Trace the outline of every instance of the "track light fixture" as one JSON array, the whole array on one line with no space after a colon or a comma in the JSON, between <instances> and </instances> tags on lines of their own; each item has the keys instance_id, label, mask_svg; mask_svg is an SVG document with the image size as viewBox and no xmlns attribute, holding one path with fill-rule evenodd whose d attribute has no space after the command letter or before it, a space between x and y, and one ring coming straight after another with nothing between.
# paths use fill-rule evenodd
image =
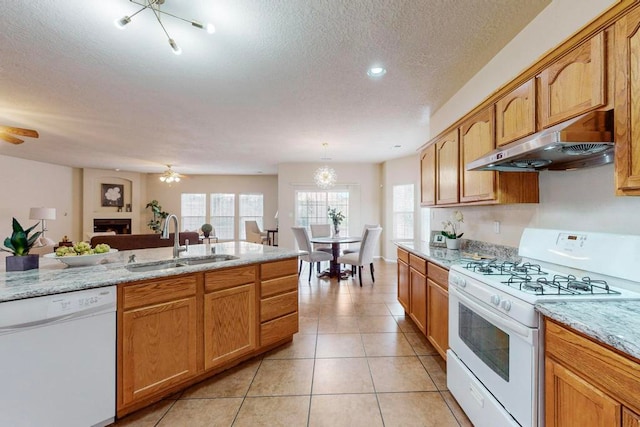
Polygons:
<instances>
[{"instance_id":1,"label":"track light fixture","mask_svg":"<svg viewBox=\"0 0 640 427\"><path fill-rule=\"evenodd\" d=\"M129 1L143 7L129 16L125 16L114 21L115 26L120 29L124 30L126 26L130 23L132 18L144 10L149 9L153 12L157 20L166 36L174 54L179 55L183 52L182 51L173 38L169 36L169 35L161 20L161 15L167 15L172 17L189 23L194 27L205 30L211 35L216 31L214 25L210 23L204 24L198 21L185 19L168 12L161 10L161 5L165 4L165 0L146 0L142 3L134 0L129 0Z\"/></svg>"}]
</instances>

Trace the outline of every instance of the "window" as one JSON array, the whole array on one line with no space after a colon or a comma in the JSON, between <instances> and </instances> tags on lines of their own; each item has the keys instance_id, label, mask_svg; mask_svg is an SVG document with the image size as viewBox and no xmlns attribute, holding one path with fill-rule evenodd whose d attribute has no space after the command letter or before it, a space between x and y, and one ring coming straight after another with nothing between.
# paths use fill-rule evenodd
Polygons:
<instances>
[{"instance_id":1,"label":"window","mask_svg":"<svg viewBox=\"0 0 640 427\"><path fill-rule=\"evenodd\" d=\"M206 215L206 194L183 193L181 196L181 221L182 231L195 231L200 229L201 225L205 223Z\"/></svg>"},{"instance_id":2,"label":"window","mask_svg":"<svg viewBox=\"0 0 640 427\"><path fill-rule=\"evenodd\" d=\"M215 193L210 194L210 222L215 230L215 235L221 240L234 240L235 198L235 194Z\"/></svg>"},{"instance_id":3,"label":"window","mask_svg":"<svg viewBox=\"0 0 640 427\"><path fill-rule=\"evenodd\" d=\"M327 213L328 207L335 208L346 216L339 229L349 230L349 191L298 191L296 194L296 225L308 227L311 224L321 224L332 223L328 217Z\"/></svg>"},{"instance_id":4,"label":"window","mask_svg":"<svg viewBox=\"0 0 640 427\"><path fill-rule=\"evenodd\" d=\"M260 228L260 229L264 231L263 220L264 215L263 210L263 194L239 194L239 235L241 240L246 239L245 226L245 221L251 220L255 220Z\"/></svg>"},{"instance_id":5,"label":"window","mask_svg":"<svg viewBox=\"0 0 640 427\"><path fill-rule=\"evenodd\" d=\"M413 239L414 235L414 184L407 184L405 185L393 185L393 239Z\"/></svg>"}]
</instances>

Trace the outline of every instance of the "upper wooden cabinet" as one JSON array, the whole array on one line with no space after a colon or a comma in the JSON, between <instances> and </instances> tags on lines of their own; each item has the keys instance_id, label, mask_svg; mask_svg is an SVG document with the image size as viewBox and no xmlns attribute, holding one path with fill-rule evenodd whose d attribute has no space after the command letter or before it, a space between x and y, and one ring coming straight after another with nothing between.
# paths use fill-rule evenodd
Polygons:
<instances>
[{"instance_id":1,"label":"upper wooden cabinet","mask_svg":"<svg viewBox=\"0 0 640 427\"><path fill-rule=\"evenodd\" d=\"M541 127L545 128L581 114L605 105L606 101L606 66L605 33L601 32L591 39L578 46L539 74L540 96L540 112L539 116Z\"/></svg>"},{"instance_id":2,"label":"upper wooden cabinet","mask_svg":"<svg viewBox=\"0 0 640 427\"><path fill-rule=\"evenodd\" d=\"M493 108L487 108L463 124L460 129L460 202L473 202L483 200L491 200L495 198L495 172L489 171L467 171L465 165L470 162L495 149L494 116L494 112Z\"/></svg>"},{"instance_id":3,"label":"upper wooden cabinet","mask_svg":"<svg viewBox=\"0 0 640 427\"><path fill-rule=\"evenodd\" d=\"M449 204L456 204L459 200L458 194L459 182L459 144L458 131L457 129L444 136L435 143L436 173L436 204L440 205Z\"/></svg>"},{"instance_id":4,"label":"upper wooden cabinet","mask_svg":"<svg viewBox=\"0 0 640 427\"><path fill-rule=\"evenodd\" d=\"M534 133L536 129L535 112L535 81L531 79L496 102L495 106L496 122L496 145L501 146Z\"/></svg>"},{"instance_id":5,"label":"upper wooden cabinet","mask_svg":"<svg viewBox=\"0 0 640 427\"><path fill-rule=\"evenodd\" d=\"M640 48L640 8L636 8L616 23L615 30L615 60L616 64L615 93L615 127L616 155L615 159L616 187L618 195L640 195Z\"/></svg>"},{"instance_id":6,"label":"upper wooden cabinet","mask_svg":"<svg viewBox=\"0 0 640 427\"><path fill-rule=\"evenodd\" d=\"M421 205L429 206L435 204L436 200L436 158L435 154L437 145L433 144L423 150L420 157L421 177Z\"/></svg>"}]
</instances>

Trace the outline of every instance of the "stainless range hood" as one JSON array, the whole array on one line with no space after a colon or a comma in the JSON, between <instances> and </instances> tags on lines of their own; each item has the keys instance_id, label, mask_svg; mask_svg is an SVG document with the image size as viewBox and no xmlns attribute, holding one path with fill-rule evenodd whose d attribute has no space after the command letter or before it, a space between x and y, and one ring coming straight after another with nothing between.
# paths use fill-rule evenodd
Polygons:
<instances>
[{"instance_id":1,"label":"stainless range hood","mask_svg":"<svg viewBox=\"0 0 640 427\"><path fill-rule=\"evenodd\" d=\"M572 119L503 146L466 165L467 170L484 170L520 172L546 170L568 170L601 165L612 162L614 157L613 126L613 110L608 111L594 111Z\"/></svg>"}]
</instances>

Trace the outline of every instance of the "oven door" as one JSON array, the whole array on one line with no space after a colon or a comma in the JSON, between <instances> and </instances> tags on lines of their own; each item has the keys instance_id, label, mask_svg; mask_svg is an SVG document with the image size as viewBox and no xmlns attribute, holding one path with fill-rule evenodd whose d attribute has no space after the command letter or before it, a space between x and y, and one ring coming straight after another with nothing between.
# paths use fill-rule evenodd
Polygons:
<instances>
[{"instance_id":1,"label":"oven door","mask_svg":"<svg viewBox=\"0 0 640 427\"><path fill-rule=\"evenodd\" d=\"M449 304L449 347L466 367L520 425L528 427L535 426L537 416L536 412L536 356L538 331L524 326L455 287L450 287Z\"/></svg>"}]
</instances>

